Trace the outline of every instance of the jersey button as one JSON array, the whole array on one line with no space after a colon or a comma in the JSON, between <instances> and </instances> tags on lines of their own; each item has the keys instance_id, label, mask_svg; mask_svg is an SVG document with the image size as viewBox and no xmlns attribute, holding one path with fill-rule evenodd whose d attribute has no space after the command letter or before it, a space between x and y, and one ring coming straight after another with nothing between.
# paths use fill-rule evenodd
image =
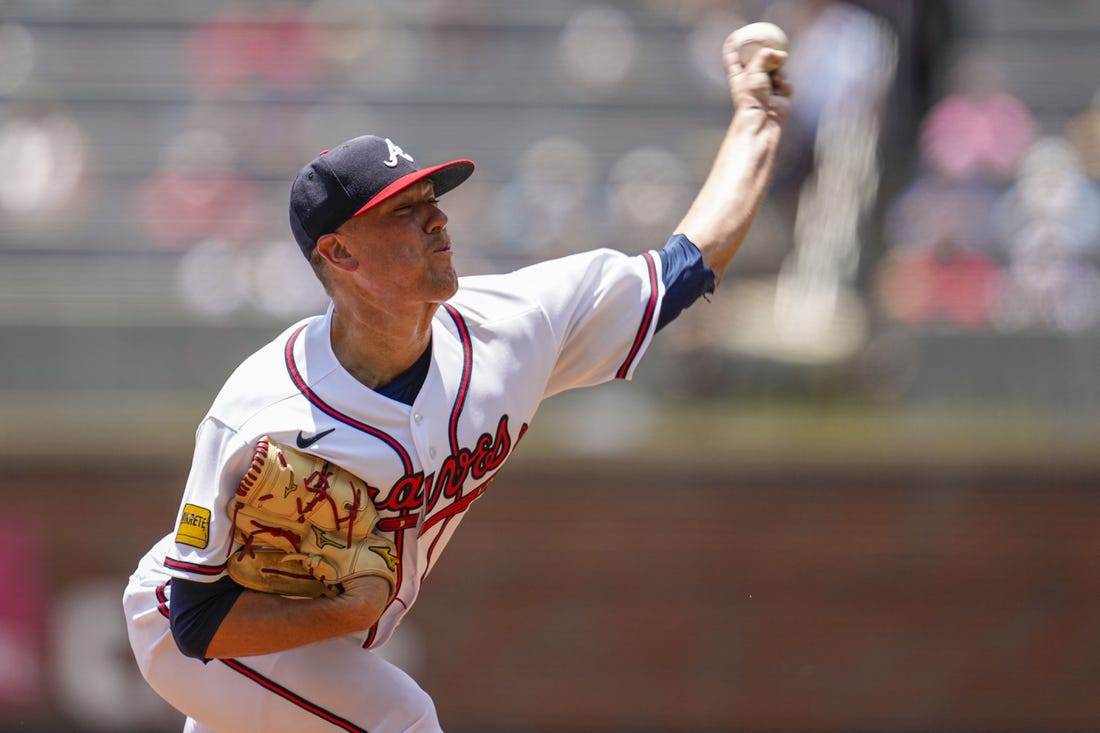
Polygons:
<instances>
[{"instance_id":1,"label":"jersey button","mask_svg":"<svg viewBox=\"0 0 1100 733\"><path fill-rule=\"evenodd\" d=\"M429 449L429 454L432 459L436 458L437 453L436 449L433 447Z\"/></svg>"},{"instance_id":2,"label":"jersey button","mask_svg":"<svg viewBox=\"0 0 1100 733\"><path fill-rule=\"evenodd\" d=\"M417 412L413 414L413 418L415 423L420 424L423 420L423 415Z\"/></svg>"}]
</instances>

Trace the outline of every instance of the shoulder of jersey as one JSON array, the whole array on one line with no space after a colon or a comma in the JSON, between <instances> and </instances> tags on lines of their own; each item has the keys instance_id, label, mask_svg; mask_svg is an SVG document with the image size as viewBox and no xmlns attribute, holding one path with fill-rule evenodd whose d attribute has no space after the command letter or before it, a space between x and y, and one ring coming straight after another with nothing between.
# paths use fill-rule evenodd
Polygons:
<instances>
[{"instance_id":1,"label":"shoulder of jersey","mask_svg":"<svg viewBox=\"0 0 1100 733\"><path fill-rule=\"evenodd\" d=\"M315 316L292 325L266 344L243 360L240 364L228 377L215 399L210 411L229 424L234 424L245 416L254 414L267 406L300 392L289 378L285 357L285 348L290 337L299 327L322 318ZM236 415L222 414L227 410L232 410Z\"/></svg>"},{"instance_id":2,"label":"shoulder of jersey","mask_svg":"<svg viewBox=\"0 0 1100 733\"><path fill-rule=\"evenodd\" d=\"M515 274L487 275L467 276L460 279L460 289L448 302L457 308L466 319L478 323L482 323L511 318L538 309L538 302L529 289L525 289L516 279Z\"/></svg>"},{"instance_id":3,"label":"shoulder of jersey","mask_svg":"<svg viewBox=\"0 0 1100 733\"><path fill-rule=\"evenodd\" d=\"M506 274L468 276L460 278L460 289L450 302L482 322L505 319L544 307L554 307L571 301L578 288L595 290L600 280L621 275L623 266L637 259L614 249L600 248L535 263Z\"/></svg>"}]
</instances>

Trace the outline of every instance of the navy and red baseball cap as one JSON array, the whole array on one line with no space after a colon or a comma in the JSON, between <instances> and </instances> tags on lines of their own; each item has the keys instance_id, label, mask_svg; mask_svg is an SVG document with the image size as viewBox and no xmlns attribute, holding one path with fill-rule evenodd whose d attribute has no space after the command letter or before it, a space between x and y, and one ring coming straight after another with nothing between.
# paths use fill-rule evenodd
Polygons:
<instances>
[{"instance_id":1,"label":"navy and red baseball cap","mask_svg":"<svg viewBox=\"0 0 1100 733\"><path fill-rule=\"evenodd\" d=\"M291 188L290 201L290 223L293 234L304 255L309 258L319 238L336 230L340 225L414 184L425 179L433 182L435 194L440 195L458 186L473 173L474 163L464 158L425 168L419 168L412 157L390 139L366 134L347 141L318 155L299 172Z\"/></svg>"}]
</instances>

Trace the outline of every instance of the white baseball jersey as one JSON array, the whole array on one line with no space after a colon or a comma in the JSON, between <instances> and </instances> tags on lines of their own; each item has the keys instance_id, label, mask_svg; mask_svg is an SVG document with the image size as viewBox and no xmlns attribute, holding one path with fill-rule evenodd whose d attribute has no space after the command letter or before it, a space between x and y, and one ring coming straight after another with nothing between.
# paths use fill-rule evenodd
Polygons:
<instances>
[{"instance_id":1,"label":"white baseball jersey","mask_svg":"<svg viewBox=\"0 0 1100 733\"><path fill-rule=\"evenodd\" d=\"M632 257L610 250L599 250L534 265L510 274L461 278L458 293L438 311L433 323L431 363L425 380L412 406L389 399L357 382L337 361L329 341L332 312L298 322L240 365L226 383L197 430L194 458L174 529L147 553L130 583L146 590L148 604L165 617L163 583L173 577L210 581L223 577L233 546L232 523L226 508L248 466L258 437L265 435L340 465L369 484L380 519L376 530L393 540L401 557L397 594L373 629L354 638L357 647L375 647L388 639L415 601L422 584L472 503L480 497L518 444L542 399L561 391L630 376L654 334L663 292L661 260L654 251ZM140 604L128 597L129 616L142 616ZM179 654L157 636L158 653Z\"/></svg>"}]
</instances>

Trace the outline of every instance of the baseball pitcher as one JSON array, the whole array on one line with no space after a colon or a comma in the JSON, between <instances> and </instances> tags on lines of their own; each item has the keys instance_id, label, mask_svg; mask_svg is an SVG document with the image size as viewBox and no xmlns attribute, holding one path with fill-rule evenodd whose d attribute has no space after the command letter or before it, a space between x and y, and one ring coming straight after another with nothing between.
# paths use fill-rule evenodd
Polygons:
<instances>
[{"instance_id":1,"label":"baseball pitcher","mask_svg":"<svg viewBox=\"0 0 1100 733\"><path fill-rule=\"evenodd\" d=\"M609 249L580 253L505 274L458 278L452 263L454 242L438 198L470 177L475 164L463 159L422 168L395 139L364 134L324 152L301 169L290 190L290 225L296 241L332 300L326 313L294 324L240 365L227 381L196 430L193 460L173 527L139 562L123 597L130 641L141 672L155 691L187 716L185 731L252 732L356 731L438 733L441 729L432 700L409 676L371 651L389 639L417 599L423 583L473 503L480 499L521 440L541 401L561 391L630 377L655 334L702 294L712 291L745 237L767 187L791 94L781 69L786 53L763 45L742 64L732 35L723 51L735 112L705 185L666 245L632 257Z\"/></svg>"}]
</instances>

